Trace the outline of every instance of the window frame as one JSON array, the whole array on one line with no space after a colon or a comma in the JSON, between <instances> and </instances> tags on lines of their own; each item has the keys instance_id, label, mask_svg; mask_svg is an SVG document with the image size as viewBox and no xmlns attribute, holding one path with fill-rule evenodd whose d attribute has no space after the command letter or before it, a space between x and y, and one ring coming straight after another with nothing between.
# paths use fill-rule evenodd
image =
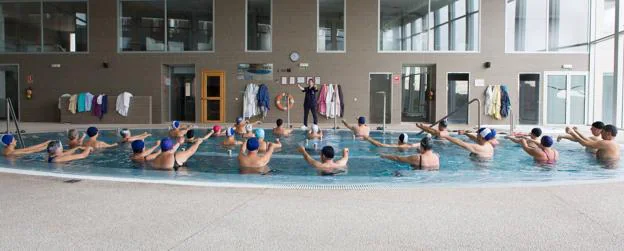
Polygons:
<instances>
[{"instance_id":1,"label":"window frame","mask_svg":"<svg viewBox=\"0 0 624 251\"><path fill-rule=\"evenodd\" d=\"M343 20L343 28L344 26L343 33L343 41L344 45L342 50L329 50L331 51L325 50L323 51L319 50L319 44L320 22L320 0L316 0L317 4L317 13L316 18L317 16L316 25L316 38L315 36L316 44L316 52L319 53L346 53L347 49L347 1L349 0L343 0L343 13L344 11Z\"/></svg>"},{"instance_id":2,"label":"window frame","mask_svg":"<svg viewBox=\"0 0 624 251\"><path fill-rule=\"evenodd\" d=\"M25 0L21 1L17 0L0 0L0 3L39 3L40 23L39 22L40 28L39 34L40 38L39 45L41 49L37 52L12 52L0 51L0 55L23 54L37 55L41 54L62 55L68 55L89 54L91 46L90 43L90 22L90 0ZM43 6L44 2L52 3L67 2L86 2L87 26L87 51L65 52L46 52L43 50L44 38Z\"/></svg>"},{"instance_id":3,"label":"window frame","mask_svg":"<svg viewBox=\"0 0 624 251\"><path fill-rule=\"evenodd\" d=\"M117 17L116 21L117 29L117 54L143 54L141 53L149 54L192 54L211 53L215 53L216 47L216 41L215 37L216 31L215 18L216 20L215 11L215 4L216 0L212 0L212 41L213 45L211 50L201 51L168 51L168 11L167 9L168 5L168 0L164 0L164 20L165 24L163 28L164 30L164 38L165 50L161 51L123 51L121 44L122 42L122 35L123 35L121 19L122 12L121 3L124 1L132 2L133 0L117 0Z\"/></svg>"},{"instance_id":4,"label":"window frame","mask_svg":"<svg viewBox=\"0 0 624 251\"><path fill-rule=\"evenodd\" d=\"M434 26L429 21L429 15L432 15L431 6L431 0L428 0L428 8L427 25L432 27L427 27L427 32L423 31L415 34L411 34L410 39L417 35L425 33L428 35L427 42L428 47L427 50L419 51L408 51L386 50L382 50L380 38L381 34L380 28L381 24L381 0L377 0L377 39L377 53L402 54L477 54L481 53L482 35L482 30L481 26L482 22L482 0L478 0L479 8L476 14L478 17L479 22L477 26L478 38L478 46L477 50L470 51L466 50L462 51L449 51L451 50L437 51L430 47L435 43L434 39ZM446 23L450 24L450 22L460 18L469 16L476 11L469 12L467 4L466 6L466 14L454 19L449 16L449 19ZM466 28L470 25L466 22ZM468 4L467 0L463 0ZM449 13L450 11L450 4L449 6ZM450 26L449 28L449 33L450 35Z\"/></svg>"},{"instance_id":5,"label":"window frame","mask_svg":"<svg viewBox=\"0 0 624 251\"><path fill-rule=\"evenodd\" d=\"M270 50L249 50L248 47L248 9L249 3L248 5L249 0L245 0L245 7L244 36L245 41L244 46L244 52L247 53L272 53L273 51L273 37L274 33L273 24L273 0L269 0L270 2L270 17L271 35ZM215 1L217 0L213 0L213 2Z\"/></svg>"},{"instance_id":6,"label":"window frame","mask_svg":"<svg viewBox=\"0 0 624 251\"><path fill-rule=\"evenodd\" d=\"M506 0L501 0L505 2L505 19L504 17L505 22L504 26L505 26L504 34L505 38L505 54L560 54L585 55L590 53L591 40L592 26L592 9L593 1L588 0L587 19L587 23L588 27L587 32L587 50L583 52L567 51L550 51L550 26L549 22L550 18L550 0L545 0L549 2L547 2L545 10L546 14L546 44L546 51L524 51L508 50L508 43L511 42L507 40L507 32L509 28L507 21L507 5ZM515 30L514 33L514 41L510 41L515 43Z\"/></svg>"}]
</instances>

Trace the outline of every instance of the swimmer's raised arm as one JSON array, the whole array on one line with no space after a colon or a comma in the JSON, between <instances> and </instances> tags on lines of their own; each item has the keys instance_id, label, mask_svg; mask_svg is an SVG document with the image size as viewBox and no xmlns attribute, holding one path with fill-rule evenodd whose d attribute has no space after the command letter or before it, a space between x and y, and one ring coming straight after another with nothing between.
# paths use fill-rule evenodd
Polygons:
<instances>
[{"instance_id":1,"label":"swimmer's raised arm","mask_svg":"<svg viewBox=\"0 0 624 251\"><path fill-rule=\"evenodd\" d=\"M301 153L306 161L307 162L312 166L317 169L321 169L322 163L321 163L313 158L312 157L305 149L303 146L299 146L297 149L297 151Z\"/></svg>"},{"instance_id":2,"label":"swimmer's raised arm","mask_svg":"<svg viewBox=\"0 0 624 251\"><path fill-rule=\"evenodd\" d=\"M342 120L342 122L345 126L347 128L352 131L353 131L355 130L353 126L351 126L344 120Z\"/></svg>"},{"instance_id":3,"label":"swimmer's raised arm","mask_svg":"<svg viewBox=\"0 0 624 251\"><path fill-rule=\"evenodd\" d=\"M154 146L150 148L145 151L147 156L148 155L149 155L153 153L160 145L161 141L159 139Z\"/></svg>"},{"instance_id":4,"label":"swimmer's raised arm","mask_svg":"<svg viewBox=\"0 0 624 251\"><path fill-rule=\"evenodd\" d=\"M445 139L452 143L457 145L473 153L477 152L476 151L474 144L468 143L461 140L457 138L449 136L450 135L442 135L441 138Z\"/></svg>"},{"instance_id":5,"label":"swimmer's raised arm","mask_svg":"<svg viewBox=\"0 0 624 251\"><path fill-rule=\"evenodd\" d=\"M440 131L432 127L425 125L422 123L416 123L416 126L420 129L424 131L433 135L439 136L440 132Z\"/></svg>"},{"instance_id":6,"label":"swimmer's raised arm","mask_svg":"<svg viewBox=\"0 0 624 251\"><path fill-rule=\"evenodd\" d=\"M521 139L520 142L520 144L525 152L533 157L541 157L542 152L541 149L542 148L530 147L528 144L527 140L525 139Z\"/></svg>"},{"instance_id":7,"label":"swimmer's raised arm","mask_svg":"<svg viewBox=\"0 0 624 251\"><path fill-rule=\"evenodd\" d=\"M110 148L118 146L118 143L110 144L103 142L102 143L101 141L97 143L97 147L100 148L104 149L106 148Z\"/></svg>"},{"instance_id":8,"label":"swimmer's raised arm","mask_svg":"<svg viewBox=\"0 0 624 251\"><path fill-rule=\"evenodd\" d=\"M30 154L39 152L44 151L47 147L47 145L52 141L50 140L49 140L33 146L32 146L20 149L16 149L11 153L14 155L19 155Z\"/></svg>"},{"instance_id":9,"label":"swimmer's raised arm","mask_svg":"<svg viewBox=\"0 0 624 251\"><path fill-rule=\"evenodd\" d=\"M202 139L205 140L209 139L214 133L214 131L211 131L211 132L204 136Z\"/></svg>"},{"instance_id":10,"label":"swimmer's raised arm","mask_svg":"<svg viewBox=\"0 0 624 251\"><path fill-rule=\"evenodd\" d=\"M409 156L399 156L386 154L382 154L381 157L382 158L394 161L401 162L409 164L415 163L417 158L421 158L417 155Z\"/></svg>"},{"instance_id":11,"label":"swimmer's raised arm","mask_svg":"<svg viewBox=\"0 0 624 251\"><path fill-rule=\"evenodd\" d=\"M346 166L348 162L349 158L349 150L348 148L344 148L343 151L343 156L341 160L336 161L336 165L337 164L341 166Z\"/></svg>"},{"instance_id":12,"label":"swimmer's raised arm","mask_svg":"<svg viewBox=\"0 0 624 251\"><path fill-rule=\"evenodd\" d=\"M194 155L203 141L202 139L197 139L195 143L190 147L184 151L179 152L177 153L176 158L177 159L182 163L186 162L192 155Z\"/></svg>"},{"instance_id":13,"label":"swimmer's raised arm","mask_svg":"<svg viewBox=\"0 0 624 251\"><path fill-rule=\"evenodd\" d=\"M77 154L69 154L61 156L54 158L54 162L66 162L76 160L84 159L88 157L89 155L93 150L94 149L90 147L86 147L81 153Z\"/></svg>"},{"instance_id":14,"label":"swimmer's raised arm","mask_svg":"<svg viewBox=\"0 0 624 251\"><path fill-rule=\"evenodd\" d=\"M385 144L378 141L368 136L364 137L364 139L365 139L371 143L372 144L378 147L391 147L387 144Z\"/></svg>"},{"instance_id":15,"label":"swimmer's raised arm","mask_svg":"<svg viewBox=\"0 0 624 251\"><path fill-rule=\"evenodd\" d=\"M586 139L581 138L575 131L568 127L566 129L567 134L568 133L577 140L577 142L586 147L600 149L602 145L601 142L602 141L597 141Z\"/></svg>"}]
</instances>

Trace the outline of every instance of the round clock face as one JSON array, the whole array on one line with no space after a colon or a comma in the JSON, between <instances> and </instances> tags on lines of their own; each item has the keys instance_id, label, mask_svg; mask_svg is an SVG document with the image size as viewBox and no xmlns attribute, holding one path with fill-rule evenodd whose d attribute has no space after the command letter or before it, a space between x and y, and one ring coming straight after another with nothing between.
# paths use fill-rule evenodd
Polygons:
<instances>
[{"instance_id":1,"label":"round clock face","mask_svg":"<svg viewBox=\"0 0 624 251\"><path fill-rule=\"evenodd\" d=\"M300 54L297 52L292 52L290 55L290 59L292 62L296 62L299 61L300 57Z\"/></svg>"}]
</instances>

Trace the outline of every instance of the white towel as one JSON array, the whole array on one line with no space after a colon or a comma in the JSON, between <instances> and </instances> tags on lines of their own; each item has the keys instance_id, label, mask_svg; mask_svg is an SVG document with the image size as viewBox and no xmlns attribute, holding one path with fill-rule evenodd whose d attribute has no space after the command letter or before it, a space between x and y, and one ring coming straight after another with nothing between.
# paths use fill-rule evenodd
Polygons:
<instances>
[{"instance_id":1,"label":"white towel","mask_svg":"<svg viewBox=\"0 0 624 251\"><path fill-rule=\"evenodd\" d=\"M116 103L116 111L121 115L125 117L128 116L128 111L130 107L130 99L134 96L128 92L124 92L119 95L118 95Z\"/></svg>"},{"instance_id":2,"label":"white towel","mask_svg":"<svg viewBox=\"0 0 624 251\"><path fill-rule=\"evenodd\" d=\"M72 97L71 96L70 94L64 94L60 96L58 100L58 109L61 110L62 110L62 106L61 104L62 98L68 97Z\"/></svg>"}]
</instances>

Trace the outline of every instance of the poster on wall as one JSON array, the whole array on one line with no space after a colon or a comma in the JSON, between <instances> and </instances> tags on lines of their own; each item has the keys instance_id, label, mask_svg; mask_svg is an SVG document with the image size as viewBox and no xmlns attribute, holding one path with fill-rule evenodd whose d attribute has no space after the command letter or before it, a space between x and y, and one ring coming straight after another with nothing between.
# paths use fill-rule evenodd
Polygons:
<instances>
[{"instance_id":1,"label":"poster on wall","mask_svg":"<svg viewBox=\"0 0 624 251\"><path fill-rule=\"evenodd\" d=\"M273 64L238 64L237 73L237 79L247 80L252 81L273 81Z\"/></svg>"},{"instance_id":2,"label":"poster on wall","mask_svg":"<svg viewBox=\"0 0 624 251\"><path fill-rule=\"evenodd\" d=\"M281 77L281 84L284 85L288 84L288 78L286 77Z\"/></svg>"},{"instance_id":3,"label":"poster on wall","mask_svg":"<svg viewBox=\"0 0 624 251\"><path fill-rule=\"evenodd\" d=\"M321 78L319 77L315 77L315 83L317 84L321 84Z\"/></svg>"},{"instance_id":4,"label":"poster on wall","mask_svg":"<svg viewBox=\"0 0 624 251\"><path fill-rule=\"evenodd\" d=\"M293 85L296 84L296 78L294 77L290 77L289 80L289 84Z\"/></svg>"}]
</instances>

